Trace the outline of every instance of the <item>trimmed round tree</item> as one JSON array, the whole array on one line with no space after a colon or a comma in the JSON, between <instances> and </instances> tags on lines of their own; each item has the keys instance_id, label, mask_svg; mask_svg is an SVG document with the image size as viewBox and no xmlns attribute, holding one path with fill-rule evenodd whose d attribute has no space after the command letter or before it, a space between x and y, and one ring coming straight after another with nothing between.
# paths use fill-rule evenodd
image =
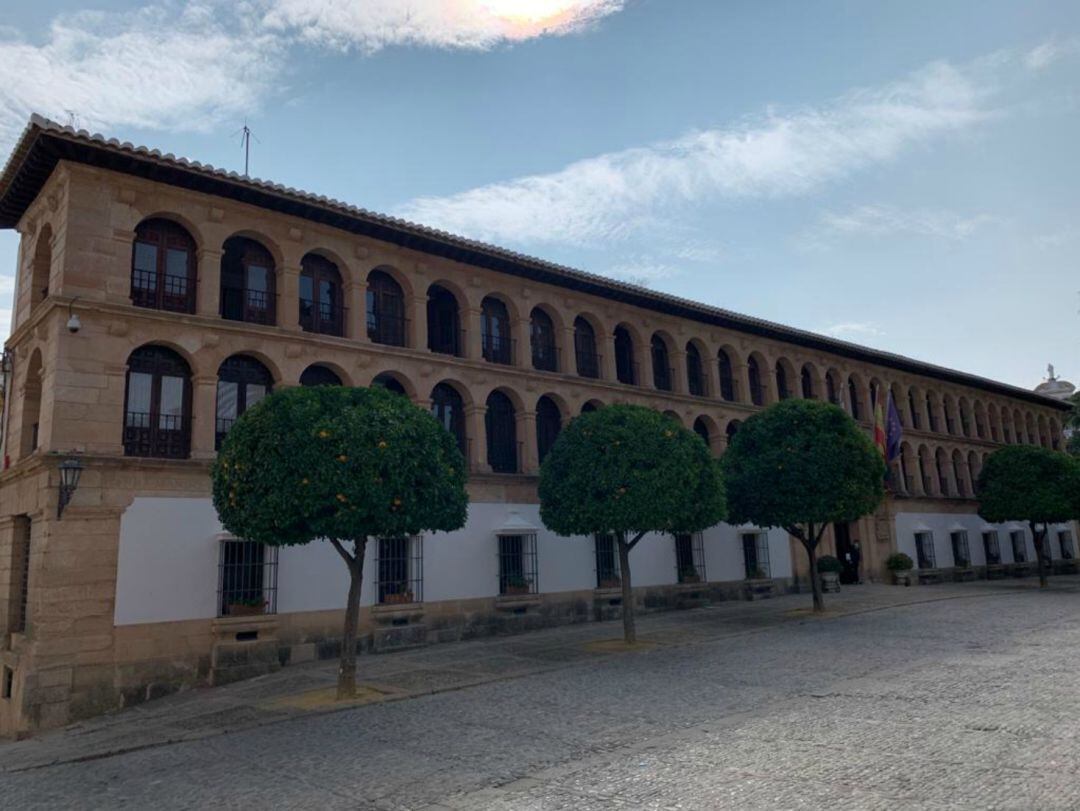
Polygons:
<instances>
[{"instance_id":1,"label":"trimmed round tree","mask_svg":"<svg viewBox=\"0 0 1080 811\"><path fill-rule=\"evenodd\" d=\"M1068 454L1030 445L1015 445L1001 448L990 454L978 478L979 516L990 522L1024 521L1030 526L1037 555L1040 586L1044 588L1047 584L1044 556L1049 524L1070 521L1080 516L1080 461Z\"/></svg>"},{"instance_id":2,"label":"trimmed round tree","mask_svg":"<svg viewBox=\"0 0 1080 811\"><path fill-rule=\"evenodd\" d=\"M561 536L606 534L615 537L620 563L624 636L627 644L636 642L629 554L646 533L698 532L723 521L725 507L723 484L717 463L700 437L664 414L643 407L614 404L574 418L561 433L542 463L539 490L542 522Z\"/></svg>"},{"instance_id":3,"label":"trimmed round tree","mask_svg":"<svg viewBox=\"0 0 1080 811\"><path fill-rule=\"evenodd\" d=\"M214 503L224 528L239 538L276 546L303 545L319 540L328 541L342 558L350 573L338 683L338 698L348 698L355 694L357 625L365 549L369 538L410 536L425 531L451 531L464 525L467 510L466 465L454 439L429 413L402 397L379 387L365 388L324 386L289 388L273 394L245 412L229 432L212 469Z\"/></svg>"},{"instance_id":4,"label":"trimmed round tree","mask_svg":"<svg viewBox=\"0 0 1080 811\"><path fill-rule=\"evenodd\" d=\"M812 400L790 399L774 405L744 421L721 460L729 502L729 520L734 524L749 523L763 527L782 527L799 540L807 551L814 610L824 610L816 553L821 537L830 523L853 521L875 510L884 497L885 464L877 448L849 415L834 405Z\"/></svg>"}]
</instances>

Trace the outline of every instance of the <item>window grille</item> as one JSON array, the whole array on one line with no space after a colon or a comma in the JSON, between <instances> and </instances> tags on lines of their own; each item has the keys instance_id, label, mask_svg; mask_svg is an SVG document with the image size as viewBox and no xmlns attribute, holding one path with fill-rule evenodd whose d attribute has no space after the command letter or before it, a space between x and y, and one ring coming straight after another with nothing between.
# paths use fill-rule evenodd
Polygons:
<instances>
[{"instance_id":1,"label":"window grille","mask_svg":"<svg viewBox=\"0 0 1080 811\"><path fill-rule=\"evenodd\" d=\"M597 588L621 588L621 571L616 539L612 534L596 534L594 538L597 584Z\"/></svg>"},{"instance_id":2,"label":"window grille","mask_svg":"<svg viewBox=\"0 0 1080 811\"><path fill-rule=\"evenodd\" d=\"M377 577L376 581L377 599L380 604L405 604L423 602L423 536L406 537L384 538L378 539L376 566Z\"/></svg>"},{"instance_id":3,"label":"window grille","mask_svg":"<svg viewBox=\"0 0 1080 811\"><path fill-rule=\"evenodd\" d=\"M513 340L511 336L509 315L505 304L497 299L487 297L482 301L481 320L481 331L482 357L489 362L510 365L513 361Z\"/></svg>"},{"instance_id":4,"label":"window grille","mask_svg":"<svg viewBox=\"0 0 1080 811\"><path fill-rule=\"evenodd\" d=\"M498 535L499 575L499 595L526 595L538 593L537 538L536 533Z\"/></svg>"},{"instance_id":5,"label":"window grille","mask_svg":"<svg viewBox=\"0 0 1080 811\"><path fill-rule=\"evenodd\" d=\"M704 374L700 352L693 343L687 345L686 352L687 376L687 385L689 393L694 396L704 396L708 395L707 379Z\"/></svg>"},{"instance_id":6,"label":"window grille","mask_svg":"<svg viewBox=\"0 0 1080 811\"><path fill-rule=\"evenodd\" d=\"M428 292L427 312L428 326L428 347L432 352L457 356L462 354L463 341L457 300L451 292L437 285L433 285Z\"/></svg>"},{"instance_id":7,"label":"window grille","mask_svg":"<svg viewBox=\"0 0 1080 811\"><path fill-rule=\"evenodd\" d=\"M998 534L996 531L987 531L982 533L982 537L986 561L987 565L998 565L1001 561Z\"/></svg>"},{"instance_id":8,"label":"window grille","mask_svg":"<svg viewBox=\"0 0 1080 811\"><path fill-rule=\"evenodd\" d=\"M278 548L250 541L227 539L220 543L218 600L219 617L267 614L276 613Z\"/></svg>"},{"instance_id":9,"label":"window grille","mask_svg":"<svg viewBox=\"0 0 1080 811\"><path fill-rule=\"evenodd\" d=\"M918 568L923 569L932 569L936 568L936 555L934 545L933 532L921 532L915 534Z\"/></svg>"},{"instance_id":10,"label":"window grille","mask_svg":"<svg viewBox=\"0 0 1080 811\"><path fill-rule=\"evenodd\" d=\"M1027 562L1026 545L1023 531L1014 531L1009 533L1013 552L1014 562L1019 563Z\"/></svg>"},{"instance_id":11,"label":"window grille","mask_svg":"<svg viewBox=\"0 0 1080 811\"><path fill-rule=\"evenodd\" d=\"M733 368L730 357L724 350L718 350L718 368L721 398L727 401L732 401L736 399L735 390L735 382Z\"/></svg>"},{"instance_id":12,"label":"window grille","mask_svg":"<svg viewBox=\"0 0 1080 811\"><path fill-rule=\"evenodd\" d=\"M226 436L239 417L248 409L254 406L272 391L273 377L267 368L256 359L242 355L232 355L219 366L216 400L215 446L219 451Z\"/></svg>"},{"instance_id":13,"label":"window grille","mask_svg":"<svg viewBox=\"0 0 1080 811\"><path fill-rule=\"evenodd\" d=\"M701 583L706 582L703 541L703 533L679 533L674 536L678 583Z\"/></svg>"},{"instance_id":14,"label":"window grille","mask_svg":"<svg viewBox=\"0 0 1080 811\"><path fill-rule=\"evenodd\" d=\"M485 419L486 426L488 463L495 473L519 473L519 458L515 408L509 397L500 391L494 391L488 398Z\"/></svg>"},{"instance_id":15,"label":"window grille","mask_svg":"<svg viewBox=\"0 0 1080 811\"><path fill-rule=\"evenodd\" d=\"M576 368L579 376L589 378L598 378L600 373L600 359L597 352L595 332L591 324L579 316L574 323L574 337Z\"/></svg>"},{"instance_id":16,"label":"window grille","mask_svg":"<svg viewBox=\"0 0 1080 811\"><path fill-rule=\"evenodd\" d=\"M341 277L336 264L325 258L315 254L309 254L301 261L302 269L299 281L299 324L304 331L337 336L344 336L345 309Z\"/></svg>"},{"instance_id":17,"label":"window grille","mask_svg":"<svg viewBox=\"0 0 1080 811\"><path fill-rule=\"evenodd\" d=\"M15 522L12 551L11 570L13 576L12 613L8 629L12 633L24 633L27 627L30 557L30 542L31 520L25 516L17 516Z\"/></svg>"},{"instance_id":18,"label":"window grille","mask_svg":"<svg viewBox=\"0 0 1080 811\"><path fill-rule=\"evenodd\" d=\"M1059 531L1058 536L1059 544L1061 552L1061 558L1064 560L1073 560L1075 557L1075 550L1071 531Z\"/></svg>"},{"instance_id":19,"label":"window grille","mask_svg":"<svg viewBox=\"0 0 1080 811\"><path fill-rule=\"evenodd\" d=\"M771 579L771 568L769 556L768 537L766 533L744 533L742 537L745 575L747 579Z\"/></svg>"},{"instance_id":20,"label":"window grille","mask_svg":"<svg viewBox=\"0 0 1080 811\"><path fill-rule=\"evenodd\" d=\"M968 536L966 531L955 531L950 534L954 563L955 567L966 568L970 566L970 554Z\"/></svg>"},{"instance_id":21,"label":"window grille","mask_svg":"<svg viewBox=\"0 0 1080 811\"><path fill-rule=\"evenodd\" d=\"M275 324L275 305L276 301L274 261L269 252L257 242L241 237L233 237L226 241L222 258L220 281L220 305L222 317L228 320L269 325Z\"/></svg>"},{"instance_id":22,"label":"window grille","mask_svg":"<svg viewBox=\"0 0 1080 811\"><path fill-rule=\"evenodd\" d=\"M555 328L552 319L543 310L533 309L530 327L532 361L534 369L553 372L558 370L558 355L555 337Z\"/></svg>"},{"instance_id":23,"label":"window grille","mask_svg":"<svg viewBox=\"0 0 1080 811\"><path fill-rule=\"evenodd\" d=\"M616 367L616 377L619 382L630 385L635 385L637 381L636 369L637 365L634 359L634 351L633 340L629 332L623 327L617 327L614 333L614 344Z\"/></svg>"},{"instance_id":24,"label":"window grille","mask_svg":"<svg viewBox=\"0 0 1080 811\"><path fill-rule=\"evenodd\" d=\"M136 306L178 312L195 313L195 244L187 232L174 223L161 219L142 222L137 228L132 254L131 301Z\"/></svg>"},{"instance_id":25,"label":"window grille","mask_svg":"<svg viewBox=\"0 0 1080 811\"><path fill-rule=\"evenodd\" d=\"M672 383L673 375L669 365L669 355L667 345L660 336L654 335L651 341L651 354L653 366L653 384L656 389L668 391L672 390Z\"/></svg>"},{"instance_id":26,"label":"window grille","mask_svg":"<svg viewBox=\"0 0 1080 811\"><path fill-rule=\"evenodd\" d=\"M553 446L562 428L562 419L560 410L553 400L546 396L542 396L538 402L535 415L537 438L537 445L538 461L543 462L547 454Z\"/></svg>"},{"instance_id":27,"label":"window grille","mask_svg":"<svg viewBox=\"0 0 1080 811\"><path fill-rule=\"evenodd\" d=\"M169 349L152 345L139 348L129 356L125 395L125 415L123 431L124 453L128 456L177 458L185 458L189 455L191 434L191 392L189 367L181 357Z\"/></svg>"}]
</instances>

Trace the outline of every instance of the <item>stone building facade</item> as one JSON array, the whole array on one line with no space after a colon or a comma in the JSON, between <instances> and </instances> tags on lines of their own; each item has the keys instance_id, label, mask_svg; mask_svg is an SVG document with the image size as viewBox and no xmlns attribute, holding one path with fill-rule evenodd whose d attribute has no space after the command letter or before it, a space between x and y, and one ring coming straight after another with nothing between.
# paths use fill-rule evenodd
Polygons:
<instances>
[{"instance_id":1,"label":"stone building facade","mask_svg":"<svg viewBox=\"0 0 1080 811\"><path fill-rule=\"evenodd\" d=\"M535 493L539 462L561 424L587 409L624 401L657 408L700 434L718 455L741 421L778 398L807 396L835 401L869 428L874 402L891 392L905 422L903 453L892 474L893 492L877 514L831 532L826 544L840 554L861 540L864 578L884 578L883 560L896 549L908 551L926 574L1020 572L1034 554L1024 527L986 527L977 516L972 486L987 455L1004 442L1060 446L1065 405L1024 390L596 277L291 190L33 119L0 177L0 227L16 227L21 238L12 334L6 345L0 526L0 735L22 734L199 684L217 683L336 652L346 575L330 549L267 550L224 535L210 504L208 471L216 443L239 413L272 388L326 382L389 386L436 414L458 437L470 464L470 522L457 534L371 543L363 614L365 646L378 649L615 616L618 574L602 539L558 539L539 524ZM647 538L634 553L637 599L646 610L805 586L805 559L784 532L723 525L694 537ZM78 458L84 469L71 502L58 515L59 465L66 458ZM1058 565L1072 565L1072 527L1056 527Z\"/></svg>"}]
</instances>

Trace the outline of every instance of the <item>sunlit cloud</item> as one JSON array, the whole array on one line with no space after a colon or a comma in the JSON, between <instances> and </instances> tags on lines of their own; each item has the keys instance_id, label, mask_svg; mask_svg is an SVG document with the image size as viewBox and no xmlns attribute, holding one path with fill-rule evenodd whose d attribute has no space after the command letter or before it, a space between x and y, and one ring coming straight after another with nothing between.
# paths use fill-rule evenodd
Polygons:
<instances>
[{"instance_id":1,"label":"sunlit cloud","mask_svg":"<svg viewBox=\"0 0 1080 811\"><path fill-rule=\"evenodd\" d=\"M734 125L691 133L673 140L584 159L551 174L534 175L483 186L446 197L422 197L403 207L401 215L479 239L525 243L561 242L583 244L616 240L654 223L658 210L666 212L717 198L779 198L804 195L872 166L891 161L907 149L972 127L989 117L988 91L951 64L934 63L891 85L855 91L821 107L769 113Z\"/></svg>"},{"instance_id":2,"label":"sunlit cloud","mask_svg":"<svg viewBox=\"0 0 1080 811\"><path fill-rule=\"evenodd\" d=\"M402 45L463 49L487 49L503 43L512 43L544 36L565 35L583 30L598 20L623 9L624 0L364 0L263 0L266 8L264 22L269 28L285 33L294 33L303 40L341 48L354 48L371 53L391 46Z\"/></svg>"},{"instance_id":3,"label":"sunlit cloud","mask_svg":"<svg viewBox=\"0 0 1080 811\"><path fill-rule=\"evenodd\" d=\"M873 322L844 322L831 325L820 331L824 334L838 339L853 338L859 338L863 339L883 336L885 333Z\"/></svg>"},{"instance_id":4,"label":"sunlit cloud","mask_svg":"<svg viewBox=\"0 0 1080 811\"><path fill-rule=\"evenodd\" d=\"M819 223L802 237L805 243L811 245L825 244L843 237L924 236L950 240L965 240L976 234L979 230L996 222L996 218L988 214L963 214L941 209L918 209L910 210L884 205L863 205L844 212L829 211L822 214Z\"/></svg>"}]
</instances>

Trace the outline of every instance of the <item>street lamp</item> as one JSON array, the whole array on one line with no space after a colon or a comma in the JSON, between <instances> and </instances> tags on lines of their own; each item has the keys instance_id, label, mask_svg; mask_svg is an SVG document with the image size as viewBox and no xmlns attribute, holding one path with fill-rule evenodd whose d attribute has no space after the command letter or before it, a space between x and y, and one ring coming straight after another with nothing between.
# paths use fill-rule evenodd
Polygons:
<instances>
[{"instance_id":1,"label":"street lamp","mask_svg":"<svg viewBox=\"0 0 1080 811\"><path fill-rule=\"evenodd\" d=\"M84 467L77 458L69 457L58 465L60 477L57 515L58 521L61 517L64 509L70 501L78 486L80 477Z\"/></svg>"}]
</instances>

